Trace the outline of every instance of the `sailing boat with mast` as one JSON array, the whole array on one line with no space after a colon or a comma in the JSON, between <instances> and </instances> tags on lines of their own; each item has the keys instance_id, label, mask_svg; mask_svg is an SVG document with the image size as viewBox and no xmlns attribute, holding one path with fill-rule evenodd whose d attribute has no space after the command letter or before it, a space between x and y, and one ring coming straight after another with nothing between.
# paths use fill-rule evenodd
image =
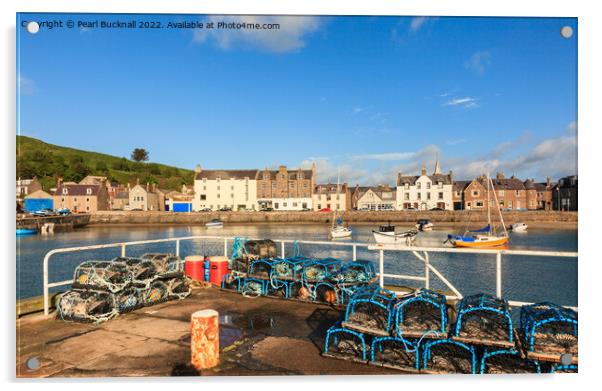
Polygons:
<instances>
[{"instance_id":1,"label":"sailing boat with mast","mask_svg":"<svg viewBox=\"0 0 602 391\"><path fill-rule=\"evenodd\" d=\"M333 211L332 226L328 237L332 240L333 239L344 238L352 236L352 229L349 227L344 225L342 218L338 216L338 207L339 203L337 203L337 207ZM336 198L340 197L340 184L339 186L340 178L340 169L338 172L337 179Z\"/></svg>"},{"instance_id":2,"label":"sailing boat with mast","mask_svg":"<svg viewBox=\"0 0 602 391\"><path fill-rule=\"evenodd\" d=\"M471 230L464 233L464 235L458 235L448 234L447 240L455 247L476 248L505 246L508 242L508 234L503 219L493 184L493 183L488 173L487 178L487 212L488 224L483 228L475 230ZM503 232L498 235L495 227L492 223L491 216L491 210L490 193L493 189L494 203L498 212Z\"/></svg>"}]
</instances>

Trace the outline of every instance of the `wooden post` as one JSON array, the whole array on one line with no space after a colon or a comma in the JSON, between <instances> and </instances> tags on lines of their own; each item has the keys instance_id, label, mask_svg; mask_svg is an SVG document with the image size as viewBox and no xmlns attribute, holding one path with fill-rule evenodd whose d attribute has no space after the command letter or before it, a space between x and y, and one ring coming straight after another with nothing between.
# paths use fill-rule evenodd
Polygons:
<instances>
[{"instance_id":1,"label":"wooden post","mask_svg":"<svg viewBox=\"0 0 602 391\"><path fill-rule=\"evenodd\" d=\"M217 311L209 309L195 312L191 316L191 363L194 368L198 370L210 368L216 366L219 362L219 325L218 320L219 316Z\"/></svg>"}]
</instances>

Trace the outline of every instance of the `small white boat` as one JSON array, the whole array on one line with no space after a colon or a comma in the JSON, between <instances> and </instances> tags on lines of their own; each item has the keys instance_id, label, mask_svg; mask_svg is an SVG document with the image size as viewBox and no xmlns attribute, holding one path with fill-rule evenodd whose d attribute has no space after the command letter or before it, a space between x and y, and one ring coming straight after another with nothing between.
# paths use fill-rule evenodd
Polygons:
<instances>
[{"instance_id":1,"label":"small white boat","mask_svg":"<svg viewBox=\"0 0 602 391\"><path fill-rule=\"evenodd\" d=\"M217 219L213 219L209 222L208 222L205 224L208 229L219 229L223 228L223 223L221 220Z\"/></svg>"},{"instance_id":2,"label":"small white boat","mask_svg":"<svg viewBox=\"0 0 602 391\"><path fill-rule=\"evenodd\" d=\"M340 226L334 226L336 227L332 228L329 235L330 239L344 238L353 236L352 235L352 230L350 227Z\"/></svg>"},{"instance_id":3,"label":"small white boat","mask_svg":"<svg viewBox=\"0 0 602 391\"><path fill-rule=\"evenodd\" d=\"M510 225L509 229L513 232L526 232L528 227L529 226L525 223L520 222Z\"/></svg>"},{"instance_id":4,"label":"small white boat","mask_svg":"<svg viewBox=\"0 0 602 391\"><path fill-rule=\"evenodd\" d=\"M430 220L426 219L421 219L416 222L416 229L420 230L421 231L431 231L434 227L434 225Z\"/></svg>"},{"instance_id":5,"label":"small white boat","mask_svg":"<svg viewBox=\"0 0 602 391\"><path fill-rule=\"evenodd\" d=\"M413 229L398 233L395 232L395 226L389 225L384 225L379 227L379 231L372 231L375 239L378 244L397 244L410 246L413 243L418 232L417 230Z\"/></svg>"}]
</instances>

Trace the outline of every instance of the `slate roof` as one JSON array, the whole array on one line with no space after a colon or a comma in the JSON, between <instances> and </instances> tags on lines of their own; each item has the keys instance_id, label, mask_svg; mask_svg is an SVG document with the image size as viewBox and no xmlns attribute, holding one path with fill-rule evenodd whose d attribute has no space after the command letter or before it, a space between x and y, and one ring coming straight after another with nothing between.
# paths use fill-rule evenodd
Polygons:
<instances>
[{"instance_id":1,"label":"slate roof","mask_svg":"<svg viewBox=\"0 0 602 391\"><path fill-rule=\"evenodd\" d=\"M242 170L204 170L200 172L195 174L195 180L201 180L205 178L208 180L214 180L218 178L222 180L239 179L243 179L247 178L252 179L256 179L257 174L258 170Z\"/></svg>"},{"instance_id":2,"label":"slate roof","mask_svg":"<svg viewBox=\"0 0 602 391\"><path fill-rule=\"evenodd\" d=\"M450 174L432 174L427 176L431 181L432 183L436 183L441 182L445 185L449 185L452 184L452 178ZM406 176L400 175L398 174L397 182L397 186L402 186L406 184L406 183L412 186L416 183L417 179L422 175Z\"/></svg>"},{"instance_id":3,"label":"slate roof","mask_svg":"<svg viewBox=\"0 0 602 391\"><path fill-rule=\"evenodd\" d=\"M100 191L101 185L91 185L69 184L63 184L56 189L55 195L62 196L62 195L73 196L90 196L90 195L94 196L98 195L99 191ZM67 194L63 194L63 189L67 189ZM91 195L86 191L91 188Z\"/></svg>"},{"instance_id":4,"label":"slate roof","mask_svg":"<svg viewBox=\"0 0 602 391\"><path fill-rule=\"evenodd\" d=\"M298 169L287 169L288 176L287 180L297 180L299 171ZM278 173L279 175L279 170L267 170L269 174L269 180L276 180ZM303 174L303 179L311 179L313 175L312 170L300 170ZM257 170L257 180L264 180L264 174L266 170Z\"/></svg>"},{"instance_id":5,"label":"slate roof","mask_svg":"<svg viewBox=\"0 0 602 391\"><path fill-rule=\"evenodd\" d=\"M337 184L333 184L329 183L330 184L320 184L315 186L314 189L314 194L336 194L337 188ZM339 185L339 189L340 193L344 193L347 191L347 187L348 187L346 183Z\"/></svg>"}]
</instances>

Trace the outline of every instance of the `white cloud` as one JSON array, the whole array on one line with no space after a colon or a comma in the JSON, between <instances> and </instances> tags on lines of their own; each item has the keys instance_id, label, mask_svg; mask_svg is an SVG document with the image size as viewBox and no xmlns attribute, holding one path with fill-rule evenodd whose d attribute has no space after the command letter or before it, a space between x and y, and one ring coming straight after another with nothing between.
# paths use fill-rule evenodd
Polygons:
<instances>
[{"instance_id":1,"label":"white cloud","mask_svg":"<svg viewBox=\"0 0 602 391\"><path fill-rule=\"evenodd\" d=\"M453 98L444 103L443 106L457 106L467 108L474 108L478 107L478 99L470 97L466 97L462 98Z\"/></svg>"},{"instance_id":2,"label":"white cloud","mask_svg":"<svg viewBox=\"0 0 602 391\"><path fill-rule=\"evenodd\" d=\"M578 130L578 125L577 121L573 121L569 123L567 127L567 131L570 133L576 133Z\"/></svg>"},{"instance_id":3,"label":"white cloud","mask_svg":"<svg viewBox=\"0 0 602 391\"><path fill-rule=\"evenodd\" d=\"M489 51L476 51L465 64L467 68L475 71L480 74L484 73L487 66L489 66L491 62L491 55Z\"/></svg>"},{"instance_id":4,"label":"white cloud","mask_svg":"<svg viewBox=\"0 0 602 391\"><path fill-rule=\"evenodd\" d=\"M427 17L421 16L419 17L415 17L411 19L410 24L410 30L413 34L414 33L418 32L422 27L428 23L430 23L435 21L439 18L433 17Z\"/></svg>"},{"instance_id":5,"label":"white cloud","mask_svg":"<svg viewBox=\"0 0 602 391\"><path fill-rule=\"evenodd\" d=\"M465 143L469 140L463 138L462 139L448 140L447 143L449 145L457 145Z\"/></svg>"},{"instance_id":6,"label":"white cloud","mask_svg":"<svg viewBox=\"0 0 602 391\"><path fill-rule=\"evenodd\" d=\"M19 76L18 78L19 90L20 94L23 95L32 95L35 91L35 82L32 80L23 76Z\"/></svg>"},{"instance_id":7,"label":"white cloud","mask_svg":"<svg viewBox=\"0 0 602 391\"><path fill-rule=\"evenodd\" d=\"M212 42L218 47L225 50L231 49L236 46L245 47L253 47L272 52L283 53L297 50L302 48L306 45L305 36L319 29L319 18L308 16L250 16L209 16L205 22L214 22L216 27L218 22L232 23L261 24L267 23L280 25L280 29L210 29L196 30L193 37L193 41L199 43Z\"/></svg>"}]
</instances>

